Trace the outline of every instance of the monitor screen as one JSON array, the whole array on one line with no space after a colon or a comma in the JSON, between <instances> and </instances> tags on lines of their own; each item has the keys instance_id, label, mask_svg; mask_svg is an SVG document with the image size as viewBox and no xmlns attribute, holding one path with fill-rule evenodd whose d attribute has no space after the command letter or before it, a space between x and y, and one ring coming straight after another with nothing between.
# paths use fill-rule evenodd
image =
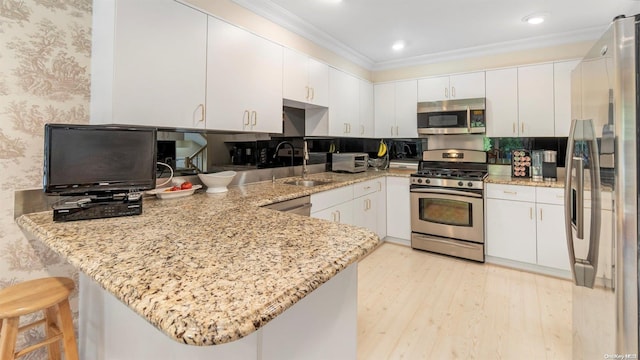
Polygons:
<instances>
[{"instance_id":1,"label":"monitor screen","mask_svg":"<svg viewBox=\"0 0 640 360\"><path fill-rule=\"evenodd\" d=\"M45 130L43 187L45 192L52 193L71 194L154 189L156 176L156 128L97 125L45 124Z\"/></svg>"}]
</instances>

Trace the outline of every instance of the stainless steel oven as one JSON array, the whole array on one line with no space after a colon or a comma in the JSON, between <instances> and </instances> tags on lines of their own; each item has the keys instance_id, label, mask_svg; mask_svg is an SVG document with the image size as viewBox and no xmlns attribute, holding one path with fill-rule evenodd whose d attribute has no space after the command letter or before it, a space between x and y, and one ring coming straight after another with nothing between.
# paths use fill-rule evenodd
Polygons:
<instances>
[{"instance_id":1,"label":"stainless steel oven","mask_svg":"<svg viewBox=\"0 0 640 360\"><path fill-rule=\"evenodd\" d=\"M467 150L431 150L425 151L417 173L411 175L410 201L411 211L411 227L412 233L411 244L413 248L477 261L484 262L484 200L483 191L486 174L486 153Z\"/></svg>"}]
</instances>

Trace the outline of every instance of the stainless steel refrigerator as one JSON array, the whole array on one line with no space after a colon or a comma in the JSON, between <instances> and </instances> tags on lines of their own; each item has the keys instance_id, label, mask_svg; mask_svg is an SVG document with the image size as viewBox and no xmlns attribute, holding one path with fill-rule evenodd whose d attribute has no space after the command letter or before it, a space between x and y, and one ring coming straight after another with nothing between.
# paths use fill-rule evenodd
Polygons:
<instances>
[{"instance_id":1,"label":"stainless steel refrigerator","mask_svg":"<svg viewBox=\"0 0 640 360\"><path fill-rule=\"evenodd\" d=\"M573 359L590 359L637 358L638 350L638 181L638 47L638 17L615 18L602 37L595 44L572 73L572 124L567 146L565 192L566 239L574 283L572 291L573 323Z\"/></svg>"}]
</instances>

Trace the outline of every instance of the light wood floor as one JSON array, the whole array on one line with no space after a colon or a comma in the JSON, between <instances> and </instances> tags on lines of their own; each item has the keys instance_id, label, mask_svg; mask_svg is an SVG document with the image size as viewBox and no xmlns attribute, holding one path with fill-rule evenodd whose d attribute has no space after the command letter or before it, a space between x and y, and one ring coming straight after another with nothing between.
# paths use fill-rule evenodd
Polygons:
<instances>
[{"instance_id":1,"label":"light wood floor","mask_svg":"<svg viewBox=\"0 0 640 360\"><path fill-rule=\"evenodd\" d=\"M386 242L358 264L358 359L571 359L571 282L487 264L481 264L433 254Z\"/></svg>"}]
</instances>

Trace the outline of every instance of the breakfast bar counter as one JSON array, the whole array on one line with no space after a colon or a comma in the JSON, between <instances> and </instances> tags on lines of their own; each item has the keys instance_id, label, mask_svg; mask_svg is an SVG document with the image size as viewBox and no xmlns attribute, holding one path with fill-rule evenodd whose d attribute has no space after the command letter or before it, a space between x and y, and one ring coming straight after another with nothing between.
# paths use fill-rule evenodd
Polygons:
<instances>
[{"instance_id":1,"label":"breakfast bar counter","mask_svg":"<svg viewBox=\"0 0 640 360\"><path fill-rule=\"evenodd\" d=\"M197 192L191 196L167 201L145 196L143 215L72 222L53 222L51 211L23 215L16 220L23 229L64 257L81 271L80 328L81 349L91 344L82 344L83 332L97 324L86 324L86 318L106 309L93 309L90 315L82 307L95 307L96 303L86 300L97 295L83 296L83 288L99 287L177 343L193 345L215 345L236 342L257 331L346 269L353 268L350 282L357 281L355 264L378 245L379 239L374 233L362 228L279 212L261 206L393 173L383 171L352 175L327 173L315 174L313 178L334 181L329 184L311 188L283 184L286 179L231 187L228 192L220 194ZM87 339L89 343L101 343L101 339ZM409 176L400 171L395 176Z\"/></svg>"}]
</instances>

